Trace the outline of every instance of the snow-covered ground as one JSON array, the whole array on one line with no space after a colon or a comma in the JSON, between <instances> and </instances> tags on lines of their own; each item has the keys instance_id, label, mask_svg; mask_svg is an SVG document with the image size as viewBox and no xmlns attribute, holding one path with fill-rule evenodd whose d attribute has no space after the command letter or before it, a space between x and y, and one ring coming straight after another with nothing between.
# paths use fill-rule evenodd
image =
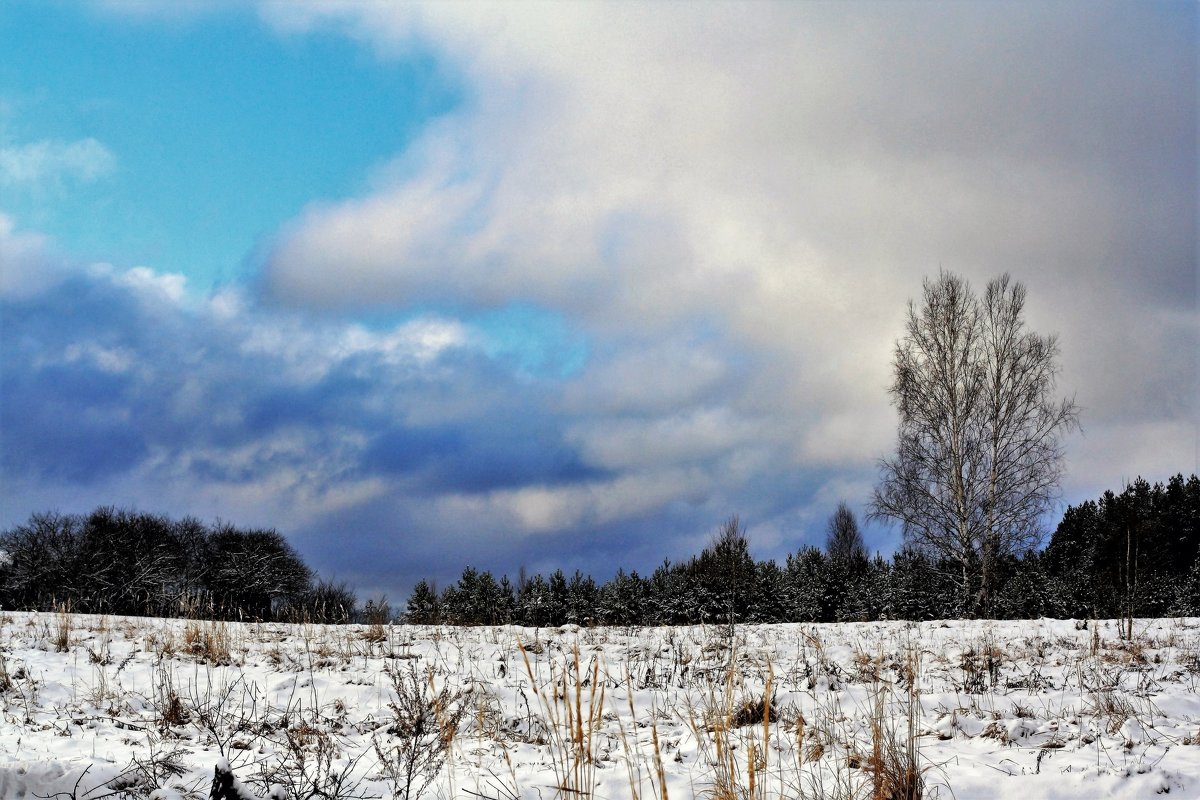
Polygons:
<instances>
[{"instance_id":1,"label":"snow-covered ground","mask_svg":"<svg viewBox=\"0 0 1200 800\"><path fill-rule=\"evenodd\" d=\"M1079 623L1068 621L884 623L630 629L447 628L239 624L5 612L0 620L0 797L78 797L207 796L216 763L225 757L243 785L261 796L275 783L297 796L398 797L491 798L820 798L888 797L904 781L921 780L926 798L1060 798L1200 797L1200 619L1137 620L1131 642L1120 639L1117 622Z\"/></svg>"}]
</instances>

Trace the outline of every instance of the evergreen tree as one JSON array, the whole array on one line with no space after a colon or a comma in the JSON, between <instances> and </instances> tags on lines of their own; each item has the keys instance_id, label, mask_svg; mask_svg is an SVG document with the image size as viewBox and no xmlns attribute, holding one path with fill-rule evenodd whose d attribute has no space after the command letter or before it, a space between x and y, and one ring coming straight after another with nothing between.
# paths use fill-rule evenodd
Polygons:
<instances>
[{"instance_id":1,"label":"evergreen tree","mask_svg":"<svg viewBox=\"0 0 1200 800\"><path fill-rule=\"evenodd\" d=\"M597 600L597 609L604 624L611 625L638 625L647 624L646 582L638 576L636 571L627 574L620 568L616 575L599 589Z\"/></svg>"},{"instance_id":2,"label":"evergreen tree","mask_svg":"<svg viewBox=\"0 0 1200 800\"><path fill-rule=\"evenodd\" d=\"M772 560L757 563L756 568L753 600L750 606L749 617L751 621L761 623L774 623L787 621L787 582L785 572Z\"/></svg>"},{"instance_id":3,"label":"evergreen tree","mask_svg":"<svg viewBox=\"0 0 1200 800\"><path fill-rule=\"evenodd\" d=\"M657 625L673 625L698 622L698 611L694 604L695 600L692 583L683 570L666 560L653 571L648 583L647 602L649 614L647 623Z\"/></svg>"},{"instance_id":4,"label":"evergreen tree","mask_svg":"<svg viewBox=\"0 0 1200 800\"><path fill-rule=\"evenodd\" d=\"M503 575L499 584L498 607L496 611L496 619L498 624L510 624L514 619L516 603L515 596L515 591L507 575Z\"/></svg>"},{"instance_id":5,"label":"evergreen tree","mask_svg":"<svg viewBox=\"0 0 1200 800\"><path fill-rule=\"evenodd\" d=\"M889 574L889 603L896 618L919 621L955 617L960 595L955 581L946 578L944 571L939 569L927 555L913 548L905 548L895 554Z\"/></svg>"},{"instance_id":6,"label":"evergreen tree","mask_svg":"<svg viewBox=\"0 0 1200 800\"><path fill-rule=\"evenodd\" d=\"M686 571L693 580L697 593L699 622L734 622L747 619L755 591L756 565L749 551L749 542L737 516L733 516L724 524L713 543L688 565Z\"/></svg>"},{"instance_id":7,"label":"evergreen tree","mask_svg":"<svg viewBox=\"0 0 1200 800\"><path fill-rule=\"evenodd\" d=\"M1008 560L1002 577L1003 583L997 596L994 611L996 617L1002 619L1033 619L1055 615L1059 605L1052 592L1052 585L1042 566L1043 559L1040 554L1030 550L1019 559Z\"/></svg>"},{"instance_id":8,"label":"evergreen tree","mask_svg":"<svg viewBox=\"0 0 1200 800\"><path fill-rule=\"evenodd\" d=\"M515 621L519 624L530 627L539 627L554 624L548 617L550 592L548 584L541 575L537 574L533 578L522 581L518 586L516 604Z\"/></svg>"},{"instance_id":9,"label":"evergreen tree","mask_svg":"<svg viewBox=\"0 0 1200 800\"><path fill-rule=\"evenodd\" d=\"M478 575L471 597L471 615L476 624L491 625L500 624L505 621L503 617L503 590L490 571L485 570Z\"/></svg>"},{"instance_id":10,"label":"evergreen tree","mask_svg":"<svg viewBox=\"0 0 1200 800\"><path fill-rule=\"evenodd\" d=\"M1070 618L1096 618L1113 616L1116 609L1112 589L1108 588L1112 581L1106 573L1102 579L1097 559L1104 556L1099 545L1103 536L1100 509L1096 502L1089 500L1076 507L1068 507L1045 552L1046 568L1056 589L1062 611Z\"/></svg>"},{"instance_id":11,"label":"evergreen tree","mask_svg":"<svg viewBox=\"0 0 1200 800\"><path fill-rule=\"evenodd\" d=\"M585 576L577 569L566 587L566 598L564 606L564 617L566 622L581 625L591 624L597 621L597 613L596 609L598 590L594 580L591 576Z\"/></svg>"},{"instance_id":12,"label":"evergreen tree","mask_svg":"<svg viewBox=\"0 0 1200 800\"><path fill-rule=\"evenodd\" d=\"M1170 613L1175 616L1200 616L1200 558L1193 561L1189 571L1178 584L1175 600Z\"/></svg>"},{"instance_id":13,"label":"evergreen tree","mask_svg":"<svg viewBox=\"0 0 1200 800\"><path fill-rule=\"evenodd\" d=\"M845 621L873 621L882 619L888 610L890 565L879 555L869 561L831 562L831 570L839 575L842 587L841 600L835 612L838 620Z\"/></svg>"},{"instance_id":14,"label":"evergreen tree","mask_svg":"<svg viewBox=\"0 0 1200 800\"><path fill-rule=\"evenodd\" d=\"M552 626L560 626L566 622L568 594L568 586L566 576L560 567L552 573L548 582L548 593L542 609L545 616L545 624Z\"/></svg>"},{"instance_id":15,"label":"evergreen tree","mask_svg":"<svg viewBox=\"0 0 1200 800\"><path fill-rule=\"evenodd\" d=\"M797 622L832 622L834 599L830 592L828 561L821 551L813 547L807 547L786 558L785 579L788 621Z\"/></svg>"},{"instance_id":16,"label":"evergreen tree","mask_svg":"<svg viewBox=\"0 0 1200 800\"><path fill-rule=\"evenodd\" d=\"M1068 508L1054 533L1045 554L1045 569L1062 596L1060 613L1076 617L1159 616L1178 606L1178 586L1186 581L1200 546L1200 478L1177 475L1165 484L1150 484L1139 477L1119 494L1107 490L1099 499Z\"/></svg>"}]
</instances>

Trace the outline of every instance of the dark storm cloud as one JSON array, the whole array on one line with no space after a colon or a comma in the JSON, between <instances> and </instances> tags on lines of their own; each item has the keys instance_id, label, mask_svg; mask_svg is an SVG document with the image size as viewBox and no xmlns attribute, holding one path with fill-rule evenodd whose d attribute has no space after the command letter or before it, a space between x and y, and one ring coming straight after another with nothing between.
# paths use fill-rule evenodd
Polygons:
<instances>
[{"instance_id":1,"label":"dark storm cloud","mask_svg":"<svg viewBox=\"0 0 1200 800\"><path fill-rule=\"evenodd\" d=\"M456 428L412 429L393 430L376 437L363 453L363 468L371 472L417 475L425 491L483 492L532 484L557 485L602 477L605 473L581 462L579 454L564 443L562 433L552 419L521 419L491 414L486 426L474 423Z\"/></svg>"}]
</instances>

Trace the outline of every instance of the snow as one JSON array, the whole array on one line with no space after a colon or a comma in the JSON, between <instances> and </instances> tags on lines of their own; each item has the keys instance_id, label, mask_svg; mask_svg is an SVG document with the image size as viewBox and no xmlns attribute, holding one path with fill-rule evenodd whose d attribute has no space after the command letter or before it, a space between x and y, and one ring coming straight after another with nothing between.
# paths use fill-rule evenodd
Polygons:
<instances>
[{"instance_id":1,"label":"snow","mask_svg":"<svg viewBox=\"0 0 1200 800\"><path fill-rule=\"evenodd\" d=\"M216 767L229 767L246 796L296 797L317 786L345 797L403 797L404 726L393 676L416 675L433 724L413 752L429 755L447 742L444 762L433 761L425 797L551 798L589 791L597 798L714 797L722 785L737 783L749 797L870 797L880 752L914 753L927 797L974 799L1200 796L1200 619L1138 619L1133 641L1121 641L1115 621L965 621L651 628L385 627L255 624L7 612L0 616L0 797L112 795L167 800L207 797ZM765 723L760 716L764 693L773 700Z\"/></svg>"}]
</instances>

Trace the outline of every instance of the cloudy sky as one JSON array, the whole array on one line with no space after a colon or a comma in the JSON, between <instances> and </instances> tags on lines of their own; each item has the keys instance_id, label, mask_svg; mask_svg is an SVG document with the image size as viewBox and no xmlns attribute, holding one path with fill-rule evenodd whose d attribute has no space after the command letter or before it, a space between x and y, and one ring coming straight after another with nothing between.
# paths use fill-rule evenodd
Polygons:
<instances>
[{"instance_id":1,"label":"cloudy sky","mask_svg":"<svg viewBox=\"0 0 1200 800\"><path fill-rule=\"evenodd\" d=\"M981 285L1006 270L1029 287L1029 326L1061 338L1061 390L1082 405L1084 433L1069 439L1064 502L1078 502L1140 475L1155 480L1198 470L1197 7L1193 2L727 3L480 4L149 2L55 3L9 0L0 9L0 527L48 509L78 513L103 504L280 529L321 573L400 600L419 576L448 582L467 564L506 573L583 569L600 577L694 554L729 514L740 514L760 558L823 542L825 522L841 499L861 512L896 429L887 394L890 353L922 278L948 268ZM889 554L898 532L868 525L868 545Z\"/></svg>"}]
</instances>

